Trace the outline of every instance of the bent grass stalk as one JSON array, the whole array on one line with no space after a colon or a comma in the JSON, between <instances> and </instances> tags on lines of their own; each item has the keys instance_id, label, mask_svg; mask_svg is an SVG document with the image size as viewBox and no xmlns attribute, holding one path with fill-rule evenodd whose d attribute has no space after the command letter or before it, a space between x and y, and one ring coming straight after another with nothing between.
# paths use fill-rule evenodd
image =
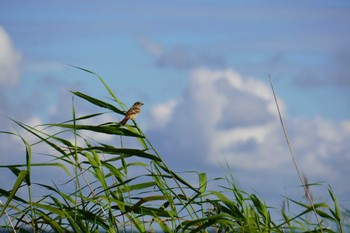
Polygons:
<instances>
[{"instance_id":1,"label":"bent grass stalk","mask_svg":"<svg viewBox=\"0 0 350 233\"><path fill-rule=\"evenodd\" d=\"M299 178L305 192L307 198L309 202L314 213L316 219L318 223L321 233L323 233L321 222L319 218L313 201L308 187L301 173L294 154L287 132L282 116L279 106L278 102L274 89L270 75L268 75L269 77L270 84L274 98L279 118L283 131L288 147L293 163Z\"/></svg>"},{"instance_id":2,"label":"bent grass stalk","mask_svg":"<svg viewBox=\"0 0 350 233\"><path fill-rule=\"evenodd\" d=\"M11 228L11 229L14 233L18 233L17 232L13 223L7 211L6 212L6 208L4 212L6 217L10 224ZM1 200L0 201L0 205L3 206L3 204Z\"/></svg>"}]
</instances>

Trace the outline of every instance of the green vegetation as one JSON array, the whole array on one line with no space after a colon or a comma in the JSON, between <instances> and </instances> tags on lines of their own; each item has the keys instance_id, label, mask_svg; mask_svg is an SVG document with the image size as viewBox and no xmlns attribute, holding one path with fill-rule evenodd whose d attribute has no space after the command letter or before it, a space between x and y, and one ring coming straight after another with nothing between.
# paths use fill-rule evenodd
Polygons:
<instances>
[{"instance_id":1,"label":"green vegetation","mask_svg":"<svg viewBox=\"0 0 350 233\"><path fill-rule=\"evenodd\" d=\"M109 113L116 118L116 114L125 114L126 107L105 84L102 78L98 77L113 100L114 105L79 92L73 91L72 119L65 122L35 127L13 120L16 125L27 133L24 134L2 131L2 133L18 137L23 143L25 150L25 164L1 164L0 169L11 171L16 180L10 189L4 189L0 183L0 228L6 232L348 232L350 226L343 222L349 217L349 211L341 211L338 202L331 189L328 191L333 202L331 206L325 203L302 203L287 198L284 206L280 211L280 218L276 220L271 217L270 208L257 196L239 189L231 175L219 179L207 180L206 174L198 172L176 173L170 169L145 135L135 122L122 127L116 122L104 122L100 124L91 124ZM76 116L74 98L80 98L100 108L104 111L82 116ZM51 169L52 180L41 184L31 173L46 170ZM97 138L85 135L110 135L115 143L108 145L98 141ZM293 205L301 212L291 215L287 208ZM35 153L33 147L40 147L42 154ZM27 140L28 136L35 139L34 143ZM208 182L216 188L209 189ZM57 175L62 182L57 183ZM40 162L32 162L37 160L40 155ZM197 184L192 184L195 177ZM40 177L49 175L44 173ZM90 71L82 69L87 72L94 74Z\"/></svg>"}]
</instances>

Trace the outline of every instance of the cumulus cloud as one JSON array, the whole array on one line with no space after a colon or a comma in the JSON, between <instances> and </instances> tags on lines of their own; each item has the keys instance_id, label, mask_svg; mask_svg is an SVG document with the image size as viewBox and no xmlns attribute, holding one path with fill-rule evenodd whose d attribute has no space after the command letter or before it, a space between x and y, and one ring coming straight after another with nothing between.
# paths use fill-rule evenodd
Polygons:
<instances>
[{"instance_id":1,"label":"cumulus cloud","mask_svg":"<svg viewBox=\"0 0 350 233\"><path fill-rule=\"evenodd\" d=\"M197 69L192 72L189 85L182 95L177 98L154 107L151 111L151 117L148 128L148 134L157 145L161 153L173 168L180 170L188 170L216 171L216 175L220 176L223 174L218 174L222 165L228 163L237 177L253 187L270 193L275 191L266 188L266 179L274 184L279 183L281 190L287 181L293 181L297 180L278 117L272 93L268 85L257 79L243 77L231 69L223 70ZM290 119L286 120L287 129L302 171L312 180L328 182L335 186L341 187L343 193L349 193L350 189L342 185L350 174L347 167L350 161L350 145L346 142L350 141L349 122L337 123L319 117L315 119ZM279 100L284 115L284 102Z\"/></svg>"},{"instance_id":2,"label":"cumulus cloud","mask_svg":"<svg viewBox=\"0 0 350 233\"><path fill-rule=\"evenodd\" d=\"M253 79L244 79L237 73L233 70L216 71L205 69L196 69L191 75L189 87L178 99L169 101L154 107L151 111L152 115L151 119L157 122L152 122L151 125L164 125L160 132L172 132L168 139L179 143L175 143L178 148L184 149L180 154L196 149L205 148L204 154L200 154L202 163L212 164L213 160L218 159L220 154L226 153L227 148L232 148L236 145L242 145L242 143L262 143L273 124L277 119L276 113L273 109L274 101L267 85L260 81ZM166 113L166 117L162 123L159 117L162 108ZM193 157L199 156L194 154Z\"/></svg>"},{"instance_id":3,"label":"cumulus cloud","mask_svg":"<svg viewBox=\"0 0 350 233\"><path fill-rule=\"evenodd\" d=\"M0 26L0 71L1 69L0 76L0 84L3 85L13 85L18 83L20 78L19 65L21 58L21 54L17 51L13 45L10 37L3 27Z\"/></svg>"}]
</instances>

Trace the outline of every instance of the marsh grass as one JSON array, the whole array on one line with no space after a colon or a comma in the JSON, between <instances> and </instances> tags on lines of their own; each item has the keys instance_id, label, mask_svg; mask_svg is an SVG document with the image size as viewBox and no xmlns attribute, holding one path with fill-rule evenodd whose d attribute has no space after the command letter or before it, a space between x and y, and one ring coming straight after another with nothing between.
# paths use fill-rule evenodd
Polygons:
<instances>
[{"instance_id":1,"label":"marsh grass","mask_svg":"<svg viewBox=\"0 0 350 233\"><path fill-rule=\"evenodd\" d=\"M0 169L10 171L16 179L9 190L0 185L0 217L1 229L7 232L216 232L345 232L344 216L349 216L349 211L342 212L333 191L329 188L329 193L333 202L331 207L325 203L304 203L286 198L285 207L281 209L281 219L272 219L269 206L255 194L251 194L239 189L230 173L223 178L210 180L211 184L218 182L214 189L208 189L208 181L206 173L198 172L178 173L171 170L136 123L121 127L117 122L107 122L92 124L86 122L99 122L95 120L108 114L117 115L124 115L127 108L116 96L99 75L77 66L76 68L97 76L109 94L114 103L109 103L78 91L72 91L72 119L61 123L47 124L38 128L13 120L17 127L36 140L29 142L21 133L2 131L1 133L15 136L22 142L25 149L24 163L0 165ZM74 98L79 98L99 108L103 111L87 115L77 116ZM108 144L86 136L87 131L91 135L108 135L113 137L112 143ZM33 177L33 172L39 173L41 177L52 176L47 183ZM292 205L298 206L299 213L291 215L286 208ZM39 146L46 149L39 154L33 148ZM309 213L315 213L316 222L307 217ZM193 178L199 182L193 184ZM40 162L35 162L40 155Z\"/></svg>"}]
</instances>

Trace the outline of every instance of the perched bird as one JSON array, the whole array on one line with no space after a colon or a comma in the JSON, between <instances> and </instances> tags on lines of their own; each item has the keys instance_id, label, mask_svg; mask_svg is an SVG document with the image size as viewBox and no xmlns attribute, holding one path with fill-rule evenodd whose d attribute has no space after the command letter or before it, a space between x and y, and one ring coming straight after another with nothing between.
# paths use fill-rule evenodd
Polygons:
<instances>
[{"instance_id":1,"label":"perched bird","mask_svg":"<svg viewBox=\"0 0 350 233\"><path fill-rule=\"evenodd\" d=\"M137 101L139 102L135 102L133 106L127 111L125 116L123 120L121 122L120 120L120 125L125 125L129 119L130 119L134 120L136 117L141 111L141 107L143 104L144 103Z\"/></svg>"}]
</instances>

